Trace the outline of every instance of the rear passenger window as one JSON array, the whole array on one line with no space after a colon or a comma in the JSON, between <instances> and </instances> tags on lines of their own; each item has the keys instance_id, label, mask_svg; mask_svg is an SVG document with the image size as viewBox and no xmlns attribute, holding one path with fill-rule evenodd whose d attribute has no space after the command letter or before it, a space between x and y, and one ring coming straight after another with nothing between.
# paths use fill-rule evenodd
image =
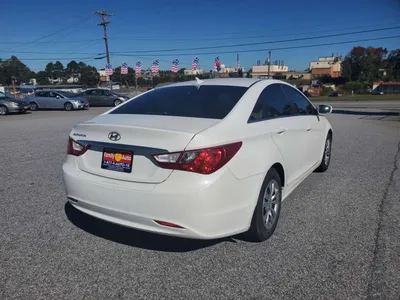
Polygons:
<instances>
[{"instance_id":1,"label":"rear passenger window","mask_svg":"<svg viewBox=\"0 0 400 300\"><path fill-rule=\"evenodd\" d=\"M314 114L314 109L310 102L298 91L296 89L286 85L283 85L283 88L287 96L292 103L293 109L294 114L299 115L310 115Z\"/></svg>"},{"instance_id":2,"label":"rear passenger window","mask_svg":"<svg viewBox=\"0 0 400 300\"><path fill-rule=\"evenodd\" d=\"M280 84L273 84L266 87L260 95L254 107L251 115L249 119L250 122L259 121L280 117L289 116L292 114L290 104L285 94L282 89Z\"/></svg>"}]
</instances>

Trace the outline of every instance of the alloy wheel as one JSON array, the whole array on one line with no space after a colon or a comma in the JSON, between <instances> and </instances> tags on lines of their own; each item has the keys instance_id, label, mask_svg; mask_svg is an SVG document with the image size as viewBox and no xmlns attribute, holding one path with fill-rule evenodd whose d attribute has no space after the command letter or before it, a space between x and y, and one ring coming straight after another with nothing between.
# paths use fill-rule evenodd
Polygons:
<instances>
[{"instance_id":1,"label":"alloy wheel","mask_svg":"<svg viewBox=\"0 0 400 300\"><path fill-rule=\"evenodd\" d=\"M3 106L0 106L0 115L6 115L7 113L7 108Z\"/></svg>"},{"instance_id":2,"label":"alloy wheel","mask_svg":"<svg viewBox=\"0 0 400 300\"><path fill-rule=\"evenodd\" d=\"M330 159L331 143L329 137L326 142L324 156L324 161L325 165L328 165Z\"/></svg>"},{"instance_id":3,"label":"alloy wheel","mask_svg":"<svg viewBox=\"0 0 400 300\"><path fill-rule=\"evenodd\" d=\"M273 227L277 219L279 206L279 186L276 180L274 179L270 181L265 190L263 200L262 215L265 228L270 229Z\"/></svg>"}]
</instances>

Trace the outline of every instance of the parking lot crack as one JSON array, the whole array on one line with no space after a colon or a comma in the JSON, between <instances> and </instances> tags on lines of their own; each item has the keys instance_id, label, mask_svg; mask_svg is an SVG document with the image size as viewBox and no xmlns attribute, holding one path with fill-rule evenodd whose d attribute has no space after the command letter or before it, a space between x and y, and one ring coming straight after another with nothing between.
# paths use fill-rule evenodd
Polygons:
<instances>
[{"instance_id":1,"label":"parking lot crack","mask_svg":"<svg viewBox=\"0 0 400 300\"><path fill-rule=\"evenodd\" d=\"M380 296L374 294L374 284L378 270L378 257L379 253L382 249L380 243L382 224L384 212L384 208L388 197L390 188L393 183L396 172L399 168L398 164L400 152L400 140L397 145L397 151L394 157L393 166L389 179L388 184L386 185L384 193L380 203L379 202L378 215L378 222L376 230L374 236L374 246L372 263L371 263L369 280L367 290L367 300L375 299Z\"/></svg>"}]
</instances>

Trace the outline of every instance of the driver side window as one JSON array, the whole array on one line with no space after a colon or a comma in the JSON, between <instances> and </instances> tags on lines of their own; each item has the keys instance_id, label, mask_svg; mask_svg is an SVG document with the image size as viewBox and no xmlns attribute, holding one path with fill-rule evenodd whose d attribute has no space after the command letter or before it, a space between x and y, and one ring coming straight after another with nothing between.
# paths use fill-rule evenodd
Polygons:
<instances>
[{"instance_id":1,"label":"driver side window","mask_svg":"<svg viewBox=\"0 0 400 300\"><path fill-rule=\"evenodd\" d=\"M248 122L250 123L253 122L262 121L270 119L291 116L292 112L291 106L280 84L271 84L264 89L261 93L254 107Z\"/></svg>"},{"instance_id":2,"label":"driver side window","mask_svg":"<svg viewBox=\"0 0 400 300\"><path fill-rule=\"evenodd\" d=\"M313 115L315 114L315 110L311 103L298 91L294 88L287 85L283 85L283 88L287 96L290 100L292 103L294 114L299 115Z\"/></svg>"}]
</instances>

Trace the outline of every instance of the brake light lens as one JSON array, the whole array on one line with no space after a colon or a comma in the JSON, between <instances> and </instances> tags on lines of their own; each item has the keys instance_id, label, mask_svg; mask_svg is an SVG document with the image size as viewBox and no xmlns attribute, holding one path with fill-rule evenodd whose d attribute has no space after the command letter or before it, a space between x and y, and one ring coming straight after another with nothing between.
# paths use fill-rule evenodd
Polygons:
<instances>
[{"instance_id":1,"label":"brake light lens","mask_svg":"<svg viewBox=\"0 0 400 300\"><path fill-rule=\"evenodd\" d=\"M220 146L202 149L170 153L164 153L153 155L154 158L162 168L186 171L202 174L209 174L213 173L221 168L232 159L242 146L242 142L238 142Z\"/></svg>"},{"instance_id":2,"label":"brake light lens","mask_svg":"<svg viewBox=\"0 0 400 300\"><path fill-rule=\"evenodd\" d=\"M68 155L79 156L83 155L89 148L89 146L84 146L80 144L74 140L70 138L69 138L67 150L67 153Z\"/></svg>"}]
</instances>

